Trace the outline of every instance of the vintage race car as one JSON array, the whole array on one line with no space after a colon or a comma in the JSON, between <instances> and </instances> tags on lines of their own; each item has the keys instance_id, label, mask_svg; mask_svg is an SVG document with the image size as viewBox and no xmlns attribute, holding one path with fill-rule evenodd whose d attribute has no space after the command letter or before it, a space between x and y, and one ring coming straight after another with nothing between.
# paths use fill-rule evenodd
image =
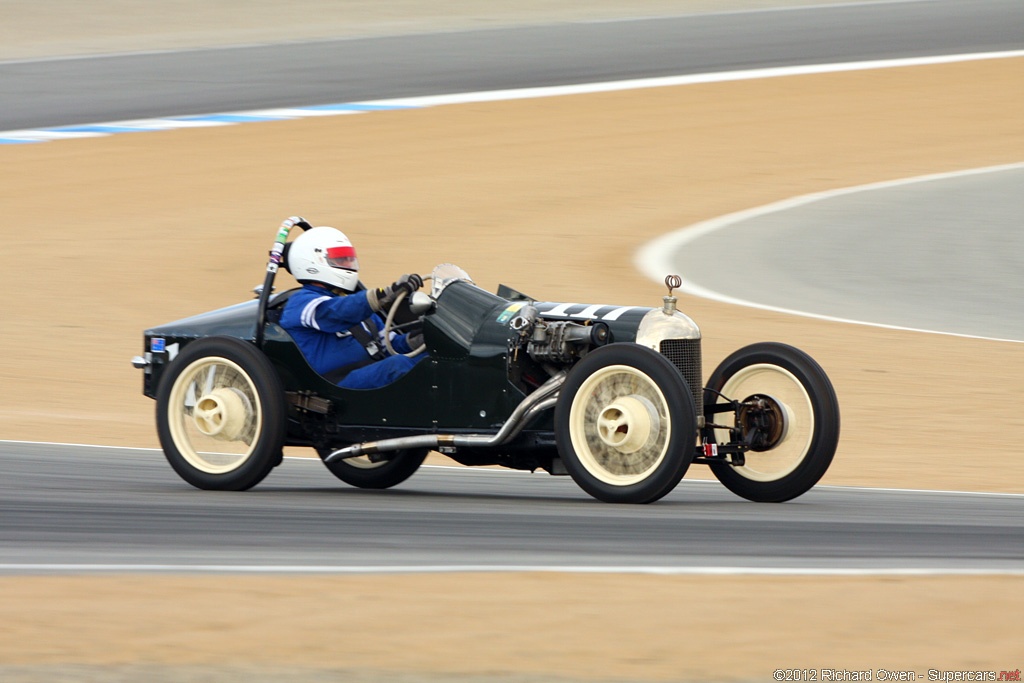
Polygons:
<instances>
[{"instance_id":1,"label":"vintage race car","mask_svg":"<svg viewBox=\"0 0 1024 683\"><path fill-rule=\"evenodd\" d=\"M434 268L428 294L402 295L389 312L385 332L421 324L428 359L390 385L370 390L345 389L314 371L278 320L292 289L272 295L272 287L290 230L310 224L295 216L281 223L256 300L147 329L143 355L132 360L144 373L143 394L156 400L158 436L170 465L189 483L202 489L245 490L259 483L282 459L283 446L312 446L335 476L360 488L388 488L408 479L434 450L468 466L492 465L571 476L588 494L607 502L648 503L672 491L692 463L707 465L726 487L750 501L781 502L803 494L820 480L834 456L841 421L834 389L822 368L801 350L779 343L756 343L730 354L702 384L701 334L695 322L676 309L677 276L665 278L669 289L660 307L541 302L503 285L493 294L475 285L461 268L447 264Z\"/></svg>"}]
</instances>

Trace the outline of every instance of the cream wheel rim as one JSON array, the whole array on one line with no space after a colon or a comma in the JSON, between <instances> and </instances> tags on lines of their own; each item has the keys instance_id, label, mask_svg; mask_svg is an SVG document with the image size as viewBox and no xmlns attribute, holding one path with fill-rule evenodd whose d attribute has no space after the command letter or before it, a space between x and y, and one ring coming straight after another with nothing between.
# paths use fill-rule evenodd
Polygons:
<instances>
[{"instance_id":1,"label":"cream wheel rim","mask_svg":"<svg viewBox=\"0 0 1024 683\"><path fill-rule=\"evenodd\" d=\"M602 482L617 486L628 486L645 480L659 467L667 454L671 431L668 403L659 387L647 374L630 366L614 365L597 370L585 380L576 393L570 406L569 431L573 449L580 463L589 473Z\"/></svg>"},{"instance_id":2,"label":"cream wheel rim","mask_svg":"<svg viewBox=\"0 0 1024 683\"><path fill-rule=\"evenodd\" d=\"M731 466L736 473L751 480L765 482L776 481L792 473L807 457L814 434L815 422L813 403L802 383L791 372L779 366L770 364L755 364L743 368L727 380L720 394L742 401L755 394L769 396L781 407L785 422L781 437L774 447L765 451L748 451L744 453L745 463L742 467ZM731 439L727 429L715 429L716 439L719 443L727 442ZM719 397L718 403L726 403L725 398Z\"/></svg>"},{"instance_id":3,"label":"cream wheel rim","mask_svg":"<svg viewBox=\"0 0 1024 683\"><path fill-rule=\"evenodd\" d=\"M223 474L237 469L249 459L255 450L262 427L262 412L258 393L252 379L237 363L222 357L205 357L192 362L178 375L170 392L167 417L171 437L181 456L193 467L208 474Z\"/></svg>"}]
</instances>

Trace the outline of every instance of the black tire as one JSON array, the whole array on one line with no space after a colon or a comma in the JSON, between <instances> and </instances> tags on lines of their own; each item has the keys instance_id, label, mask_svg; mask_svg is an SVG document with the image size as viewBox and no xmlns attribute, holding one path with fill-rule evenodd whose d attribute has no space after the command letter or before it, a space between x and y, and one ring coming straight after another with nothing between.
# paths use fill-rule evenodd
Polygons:
<instances>
[{"instance_id":1,"label":"black tire","mask_svg":"<svg viewBox=\"0 0 1024 683\"><path fill-rule=\"evenodd\" d=\"M280 379L267 358L251 344L233 337L216 336L198 340L186 346L165 372L157 392L157 425L159 438L168 462L184 480L200 489L225 490L246 490L258 484L281 460L286 431L286 408Z\"/></svg>"},{"instance_id":2,"label":"black tire","mask_svg":"<svg viewBox=\"0 0 1024 683\"><path fill-rule=\"evenodd\" d=\"M337 478L353 486L369 489L386 489L403 482L419 469L428 454L430 449L399 450L391 454L388 460L373 462L364 456L333 461L325 465ZM324 458L330 451L321 454Z\"/></svg>"},{"instance_id":3,"label":"black tire","mask_svg":"<svg viewBox=\"0 0 1024 683\"><path fill-rule=\"evenodd\" d=\"M696 438L696 410L691 393L679 372L666 358L651 349L633 343L619 343L595 349L574 366L560 392L555 411L555 426L558 451L567 470L581 488L599 500L616 503L648 503L659 499L675 488L692 460Z\"/></svg>"},{"instance_id":4,"label":"black tire","mask_svg":"<svg viewBox=\"0 0 1024 683\"><path fill-rule=\"evenodd\" d=\"M755 502L784 502L805 493L821 479L833 459L840 432L840 412L835 392L824 370L806 353L786 344L764 342L741 348L724 360L709 378L707 388L726 394L728 398L743 401L755 395L766 397L766 405L773 406L778 424L773 429L774 433L761 448L745 453L745 466L739 467L724 463L711 464L712 473L730 490L740 496ZM733 413L712 414L709 407L726 399L711 391L705 391L706 421L733 425ZM719 444L729 441L728 431L705 428L704 437Z\"/></svg>"}]
</instances>

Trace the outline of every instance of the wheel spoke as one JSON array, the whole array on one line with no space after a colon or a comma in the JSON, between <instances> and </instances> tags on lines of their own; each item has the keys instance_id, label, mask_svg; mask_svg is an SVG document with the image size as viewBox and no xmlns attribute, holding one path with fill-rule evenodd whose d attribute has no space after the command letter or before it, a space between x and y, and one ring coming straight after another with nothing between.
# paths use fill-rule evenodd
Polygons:
<instances>
[{"instance_id":1,"label":"wheel spoke","mask_svg":"<svg viewBox=\"0 0 1024 683\"><path fill-rule=\"evenodd\" d=\"M217 364L212 364L209 369L206 380L206 385L203 393L207 394L211 393L214 387L214 381L218 368Z\"/></svg>"}]
</instances>

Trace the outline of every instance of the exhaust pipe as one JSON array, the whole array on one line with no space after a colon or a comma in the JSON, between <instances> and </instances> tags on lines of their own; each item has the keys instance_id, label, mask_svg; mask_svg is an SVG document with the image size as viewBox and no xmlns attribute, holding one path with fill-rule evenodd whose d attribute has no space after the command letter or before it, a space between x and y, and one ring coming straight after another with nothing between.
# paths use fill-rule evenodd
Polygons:
<instances>
[{"instance_id":1,"label":"exhaust pipe","mask_svg":"<svg viewBox=\"0 0 1024 683\"><path fill-rule=\"evenodd\" d=\"M557 401L559 390L568 375L562 371L552 377L535 391L526 397L515 409L508 419L494 435L478 434L457 435L447 434L430 434L396 438L355 444L334 451L324 458L325 464L335 460L356 457L362 455L416 448L424 448L437 449L443 447L489 447L502 445L512 440L540 413L554 407Z\"/></svg>"}]
</instances>

